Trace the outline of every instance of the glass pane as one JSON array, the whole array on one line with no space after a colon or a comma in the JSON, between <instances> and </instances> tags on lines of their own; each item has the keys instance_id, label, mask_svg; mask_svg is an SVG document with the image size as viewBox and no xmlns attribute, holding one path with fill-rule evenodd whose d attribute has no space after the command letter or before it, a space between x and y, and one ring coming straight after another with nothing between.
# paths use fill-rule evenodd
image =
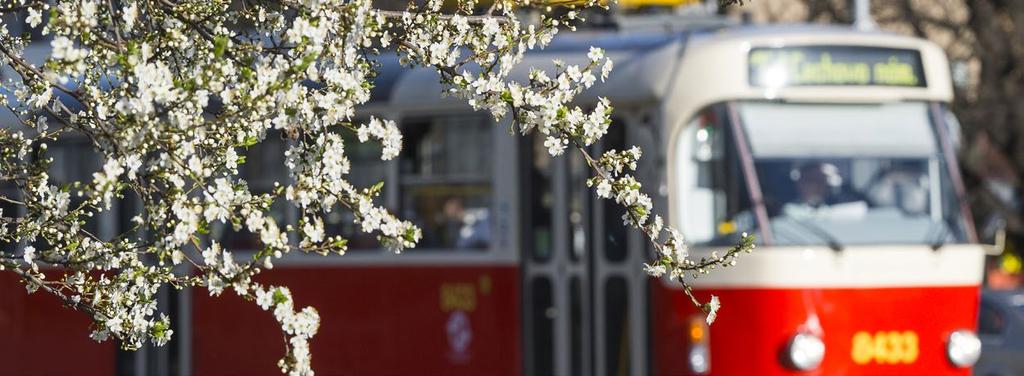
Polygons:
<instances>
[{"instance_id":1,"label":"glass pane","mask_svg":"<svg viewBox=\"0 0 1024 376\"><path fill-rule=\"evenodd\" d=\"M404 218L413 221L421 228L423 236L418 248L436 248L485 249L489 247L491 239L491 222L489 217L491 200L491 190L489 186L481 185L407 185L403 194L402 206Z\"/></svg>"},{"instance_id":2,"label":"glass pane","mask_svg":"<svg viewBox=\"0 0 1024 376\"><path fill-rule=\"evenodd\" d=\"M532 231L532 258L537 261L548 261L551 257L553 244L552 229L553 204L554 200L552 188L552 158L543 145L543 139L535 135L529 139L530 146L528 150L530 155L529 189L526 193L529 197L530 205L527 210Z\"/></svg>"},{"instance_id":3,"label":"glass pane","mask_svg":"<svg viewBox=\"0 0 1024 376\"><path fill-rule=\"evenodd\" d=\"M409 121L404 127L405 147L401 167L401 173L425 177L448 177L462 175L485 176L492 170L492 127L485 117L469 115L445 116Z\"/></svg>"},{"instance_id":4,"label":"glass pane","mask_svg":"<svg viewBox=\"0 0 1024 376\"><path fill-rule=\"evenodd\" d=\"M554 313L552 290L550 280L545 277L535 277L530 284L531 293L530 312L532 321L531 336L531 342L528 347L533 359L533 369L527 374L540 375L554 375Z\"/></svg>"},{"instance_id":5,"label":"glass pane","mask_svg":"<svg viewBox=\"0 0 1024 376\"><path fill-rule=\"evenodd\" d=\"M862 105L838 104L785 104L761 102L750 102L739 105L739 113L748 134L750 146L756 158L839 156L858 156L868 154L898 157L934 155L937 151L937 143L925 103L918 102Z\"/></svg>"},{"instance_id":6,"label":"glass pane","mask_svg":"<svg viewBox=\"0 0 1024 376\"><path fill-rule=\"evenodd\" d=\"M359 142L350 132L344 132L345 153L351 163L351 167L346 179L359 189L370 187L380 182L384 182L387 174L387 162L381 159L382 147L378 141ZM377 238L373 233L363 232L361 226L354 222L354 215L349 211L339 208L335 208L331 212L324 214L324 229L327 236L341 236L348 240L349 251L358 250L378 249L381 247ZM379 200L384 197L384 192L377 199Z\"/></svg>"},{"instance_id":7,"label":"glass pane","mask_svg":"<svg viewBox=\"0 0 1024 376\"><path fill-rule=\"evenodd\" d=\"M0 199L0 229L4 229L8 231L0 231L4 233L12 233L16 228L13 222L20 217L21 206ZM17 189L11 184L0 184L0 197L8 199L17 200L19 197ZM0 253L14 253L17 244L11 241L13 238L0 238Z\"/></svg>"},{"instance_id":8,"label":"glass pane","mask_svg":"<svg viewBox=\"0 0 1024 376\"><path fill-rule=\"evenodd\" d=\"M622 220L623 216L626 212L624 207L609 199L602 199L603 213L604 245L605 257L611 262L620 262L626 259L628 252L626 238L627 232ZM623 150L627 148L625 140L625 124L618 119L614 119L602 141L603 150Z\"/></svg>"},{"instance_id":9,"label":"glass pane","mask_svg":"<svg viewBox=\"0 0 1024 376\"><path fill-rule=\"evenodd\" d=\"M131 220L136 216L142 213L142 208L140 196L136 193L129 190L125 190L123 198L117 199L116 234L121 235L126 233L135 231L137 225ZM134 232L136 236L141 236L140 232Z\"/></svg>"},{"instance_id":10,"label":"glass pane","mask_svg":"<svg viewBox=\"0 0 1024 376\"><path fill-rule=\"evenodd\" d=\"M903 103L880 105L807 105L770 103L742 103L740 108L754 154L755 167L761 186L776 243L786 245L831 244L932 244L966 240L966 234L944 158L939 152L926 107L924 103Z\"/></svg>"},{"instance_id":11,"label":"glass pane","mask_svg":"<svg viewBox=\"0 0 1024 376\"><path fill-rule=\"evenodd\" d=\"M688 215L683 218L683 229L688 240L693 244L727 245L735 243L742 232L753 230L755 219L751 207L751 203L730 127L724 122L725 117L721 106L715 106L704 111L690 122L683 138L680 157L686 160L679 171L683 176L681 181L688 186L683 188L684 196L683 208Z\"/></svg>"},{"instance_id":12,"label":"glass pane","mask_svg":"<svg viewBox=\"0 0 1024 376\"><path fill-rule=\"evenodd\" d=\"M403 125L407 147L400 164L402 197L401 201L403 217L416 223L423 230L423 237L420 248L431 248L488 249L491 243L493 228L491 217L492 194L491 185L492 126L484 116L442 116L410 121Z\"/></svg>"},{"instance_id":13,"label":"glass pane","mask_svg":"<svg viewBox=\"0 0 1024 376\"><path fill-rule=\"evenodd\" d=\"M94 150L91 143L87 140L63 139L48 149L45 155L53 159L49 167L50 184L59 187L76 182L91 182L93 173L100 171L104 162L102 154ZM84 230L98 236L103 236L99 230L99 216L90 217L80 216L79 218L85 221ZM71 191L69 209L79 208L85 199Z\"/></svg>"},{"instance_id":14,"label":"glass pane","mask_svg":"<svg viewBox=\"0 0 1024 376\"><path fill-rule=\"evenodd\" d=\"M249 190L254 195L272 192L275 181L282 185L287 185L287 173L284 163L285 142L278 132L269 132L264 140L246 149L238 151L240 155L245 156L245 163L238 166L239 177L247 182ZM250 232L243 226L239 231L235 231L230 224L217 223L211 225L211 234L214 239L218 239L223 246L231 250L254 251L262 247L258 236ZM283 200L276 200L271 206L270 214L277 222L280 228L284 228L288 223L286 214L287 206Z\"/></svg>"},{"instance_id":15,"label":"glass pane","mask_svg":"<svg viewBox=\"0 0 1024 376\"><path fill-rule=\"evenodd\" d=\"M587 236L590 219L590 191L586 185L586 179L590 177L589 170L583 157L579 153L572 151L569 155L570 162L569 166L570 174L569 186L567 188L570 198L568 215L570 232L569 241L569 256L572 261L579 261L585 256L588 246Z\"/></svg>"},{"instance_id":16,"label":"glass pane","mask_svg":"<svg viewBox=\"0 0 1024 376\"><path fill-rule=\"evenodd\" d=\"M1000 311L990 304L984 301L981 305L979 313L979 334L986 335L993 335L1000 334L1003 330L1005 326L1005 320Z\"/></svg>"},{"instance_id":17,"label":"glass pane","mask_svg":"<svg viewBox=\"0 0 1024 376\"><path fill-rule=\"evenodd\" d=\"M626 280L621 277L611 277L605 283L605 340L606 346L604 355L605 359L606 375L628 375L630 371L630 325L628 295Z\"/></svg>"},{"instance_id":18,"label":"glass pane","mask_svg":"<svg viewBox=\"0 0 1024 376\"><path fill-rule=\"evenodd\" d=\"M583 315L582 304L583 289L579 276L573 276L570 280L569 288L570 306L570 346L571 369L572 375L583 375L583 354L585 350L583 347L584 339Z\"/></svg>"}]
</instances>

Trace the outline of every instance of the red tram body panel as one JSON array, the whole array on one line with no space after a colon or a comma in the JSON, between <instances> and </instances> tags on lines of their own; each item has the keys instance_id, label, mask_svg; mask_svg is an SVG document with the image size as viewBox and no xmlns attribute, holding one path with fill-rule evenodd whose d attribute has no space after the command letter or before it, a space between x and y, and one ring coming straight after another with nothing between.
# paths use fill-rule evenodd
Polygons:
<instances>
[{"instance_id":1,"label":"red tram body panel","mask_svg":"<svg viewBox=\"0 0 1024 376\"><path fill-rule=\"evenodd\" d=\"M979 288L972 286L955 287L905 288L741 289L712 289L699 292L698 297L707 300L711 294L718 295L728 308L723 310L711 328L711 374L738 375L750 374L754 370L760 375L968 375L971 369L953 367L946 358L945 339L954 330L976 327L977 311L974 305L963 303L979 301ZM665 287L661 281L652 281L653 308L656 349L654 373L661 375L677 375L690 374L684 357L680 355L687 345L686 334L688 317L696 311L687 297L677 289ZM908 331L915 333L919 343L917 359L911 363L872 359L863 366L852 361L853 340L858 331L871 334L893 332L901 334ZM826 348L825 357L819 369L811 372L797 371L784 367L779 358L791 336L812 323L816 316ZM892 314L879 314L880 310Z\"/></svg>"},{"instance_id":2,"label":"red tram body panel","mask_svg":"<svg viewBox=\"0 0 1024 376\"><path fill-rule=\"evenodd\" d=\"M54 297L43 291L27 294L25 287L13 273L1 272L0 277L0 362L4 365L1 373L12 375L53 375L66 374L89 375L111 375L115 373L114 361L116 348L113 342L98 343L90 338L92 321L86 315L66 307Z\"/></svg>"},{"instance_id":3,"label":"red tram body panel","mask_svg":"<svg viewBox=\"0 0 1024 376\"><path fill-rule=\"evenodd\" d=\"M521 375L518 267L439 267L282 267L259 274L257 280L268 285L285 284L296 292L296 306L315 306L323 319L318 333L311 341L313 368L323 375L400 375L423 374L468 375ZM193 369L196 375L280 375L276 363L282 353L281 334L271 313L226 291L222 297L211 297L198 290L193 299Z\"/></svg>"}]
</instances>

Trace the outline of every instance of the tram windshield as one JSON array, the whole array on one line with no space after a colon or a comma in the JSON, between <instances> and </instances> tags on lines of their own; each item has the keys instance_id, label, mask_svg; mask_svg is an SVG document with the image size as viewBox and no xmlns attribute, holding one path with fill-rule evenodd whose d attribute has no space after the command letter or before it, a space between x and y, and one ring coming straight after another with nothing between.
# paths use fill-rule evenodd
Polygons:
<instances>
[{"instance_id":1,"label":"tram windshield","mask_svg":"<svg viewBox=\"0 0 1024 376\"><path fill-rule=\"evenodd\" d=\"M764 209L775 245L827 245L837 248L847 245L880 244L941 244L966 241L965 227L950 175L926 103L914 102L864 105L745 102L735 105L764 201ZM734 227L755 229L757 221L757 209L738 212Z\"/></svg>"}]
</instances>

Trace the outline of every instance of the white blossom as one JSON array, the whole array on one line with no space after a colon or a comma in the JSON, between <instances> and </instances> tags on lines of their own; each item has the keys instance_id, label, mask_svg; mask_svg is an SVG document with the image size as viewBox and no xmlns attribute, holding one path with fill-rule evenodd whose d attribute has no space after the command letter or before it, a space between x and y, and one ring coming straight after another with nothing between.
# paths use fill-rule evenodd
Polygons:
<instances>
[{"instance_id":1,"label":"white blossom","mask_svg":"<svg viewBox=\"0 0 1024 376\"><path fill-rule=\"evenodd\" d=\"M706 320L709 325L713 323L717 317L717 313L721 306L718 296L712 295L709 303L707 304L708 308Z\"/></svg>"},{"instance_id":2,"label":"white blossom","mask_svg":"<svg viewBox=\"0 0 1024 376\"><path fill-rule=\"evenodd\" d=\"M123 8L122 18L124 31L129 32L134 28L135 22L138 16L138 4L134 2L130 2L128 5Z\"/></svg>"},{"instance_id":3,"label":"white blossom","mask_svg":"<svg viewBox=\"0 0 1024 376\"><path fill-rule=\"evenodd\" d=\"M23 259L25 263L29 264L33 264L35 259L35 248L32 246L25 246L23 252Z\"/></svg>"},{"instance_id":4,"label":"white blossom","mask_svg":"<svg viewBox=\"0 0 1024 376\"><path fill-rule=\"evenodd\" d=\"M36 28L42 21L41 12L36 8L28 8L28 15L26 21L31 28Z\"/></svg>"}]
</instances>

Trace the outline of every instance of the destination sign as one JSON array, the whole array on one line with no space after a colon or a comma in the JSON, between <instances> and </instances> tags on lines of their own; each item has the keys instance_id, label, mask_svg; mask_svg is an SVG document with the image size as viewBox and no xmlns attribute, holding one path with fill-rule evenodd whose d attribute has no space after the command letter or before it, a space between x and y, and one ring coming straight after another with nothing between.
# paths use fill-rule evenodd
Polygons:
<instances>
[{"instance_id":1,"label":"destination sign","mask_svg":"<svg viewBox=\"0 0 1024 376\"><path fill-rule=\"evenodd\" d=\"M920 53L916 50L852 46L802 46L798 47L766 48L755 48L750 51L748 58L750 85L760 87L811 86L846 85L851 86L879 86L922 87L926 85Z\"/></svg>"}]
</instances>

